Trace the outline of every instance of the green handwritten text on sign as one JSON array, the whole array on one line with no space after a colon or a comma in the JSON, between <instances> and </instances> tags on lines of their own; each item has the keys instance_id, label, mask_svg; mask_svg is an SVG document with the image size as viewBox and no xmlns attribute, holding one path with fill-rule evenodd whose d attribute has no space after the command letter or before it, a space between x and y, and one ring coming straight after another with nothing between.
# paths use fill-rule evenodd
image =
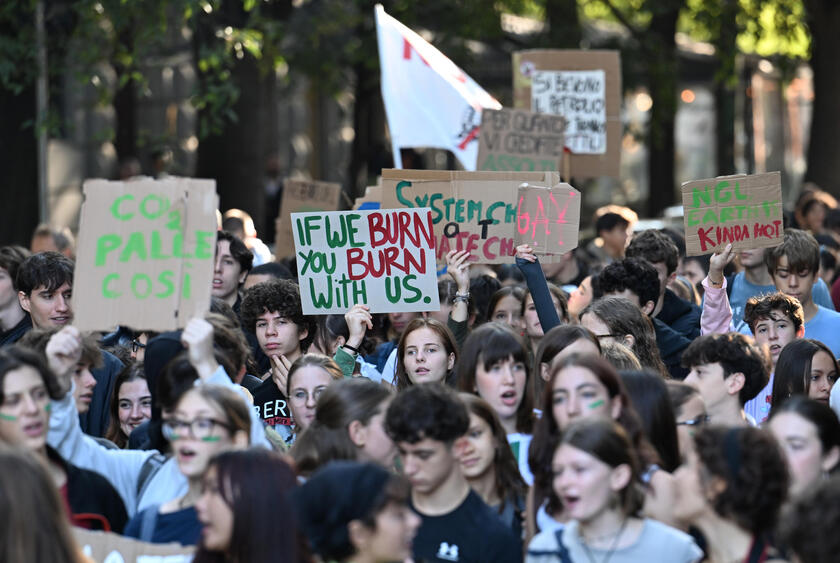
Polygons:
<instances>
[{"instance_id":1,"label":"green handwritten text on sign","mask_svg":"<svg viewBox=\"0 0 840 563\"><path fill-rule=\"evenodd\" d=\"M781 242L783 232L782 199L780 173L773 173L745 176L733 176L687 182L682 187L687 255L691 256L718 252L730 243L737 249L746 249L776 246Z\"/></svg>"}]
</instances>

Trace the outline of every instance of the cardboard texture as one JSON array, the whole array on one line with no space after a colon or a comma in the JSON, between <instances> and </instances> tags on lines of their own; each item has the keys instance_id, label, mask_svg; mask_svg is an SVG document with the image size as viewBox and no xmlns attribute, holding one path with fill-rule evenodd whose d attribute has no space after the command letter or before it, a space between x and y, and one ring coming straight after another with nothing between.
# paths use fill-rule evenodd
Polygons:
<instances>
[{"instance_id":1,"label":"cardboard texture","mask_svg":"<svg viewBox=\"0 0 840 563\"><path fill-rule=\"evenodd\" d=\"M469 249L475 262L492 264L512 262L515 251L514 236L518 188L523 182L546 187L559 183L559 172L496 172L484 171L475 172L383 169L383 184L382 205L385 209L431 207L436 237L436 259L439 264L445 263L447 251Z\"/></svg>"},{"instance_id":2,"label":"cardboard texture","mask_svg":"<svg viewBox=\"0 0 840 563\"><path fill-rule=\"evenodd\" d=\"M561 183L549 188L523 184L518 191L517 218L514 240L516 246L525 243L530 244L534 249L534 253L540 256L562 255L576 248L578 244L581 199L580 192L567 183Z\"/></svg>"},{"instance_id":3,"label":"cardboard texture","mask_svg":"<svg viewBox=\"0 0 840 563\"><path fill-rule=\"evenodd\" d=\"M435 235L430 208L292 214L293 230L303 313L307 315L344 314L353 304L367 304L372 313L440 310L435 259Z\"/></svg>"},{"instance_id":4,"label":"cardboard texture","mask_svg":"<svg viewBox=\"0 0 840 563\"><path fill-rule=\"evenodd\" d=\"M177 543L154 544L139 541L110 532L94 531L75 527L71 528L74 538L84 554L97 563L188 563L192 561L195 551L195 546L183 546Z\"/></svg>"},{"instance_id":5,"label":"cardboard texture","mask_svg":"<svg viewBox=\"0 0 840 563\"><path fill-rule=\"evenodd\" d=\"M566 145L572 152L568 157L570 174L575 178L592 178L602 176L619 177L622 128L620 115L621 103L621 64L619 51L595 50L528 50L513 53L513 73L514 107L536 111L535 100L539 106L539 110L564 115L569 122L566 131ZM600 120L600 104L595 101L603 98L593 90L600 84L604 87L605 114ZM600 147L593 143L603 136L595 134L605 119L606 147Z\"/></svg>"},{"instance_id":6,"label":"cardboard texture","mask_svg":"<svg viewBox=\"0 0 840 563\"><path fill-rule=\"evenodd\" d=\"M334 211L340 209L341 195L341 184L328 182L286 179L284 185L280 208L276 223L275 255L278 259L294 255L294 241L292 235L292 227L289 217L291 213L319 211Z\"/></svg>"},{"instance_id":7,"label":"cardboard texture","mask_svg":"<svg viewBox=\"0 0 840 563\"><path fill-rule=\"evenodd\" d=\"M117 182L95 179L84 182L77 257L74 278L74 325L81 330L112 330L119 324L139 330L168 331L184 327L191 317L203 315L209 309L215 253L217 196L214 181L171 177L162 180L142 179L137 181Z\"/></svg>"},{"instance_id":8,"label":"cardboard texture","mask_svg":"<svg viewBox=\"0 0 840 563\"><path fill-rule=\"evenodd\" d=\"M477 166L478 170L505 171L560 171L563 156L565 120L562 116L511 109L494 110L484 109L482 117L482 124L479 135L479 148Z\"/></svg>"},{"instance_id":9,"label":"cardboard texture","mask_svg":"<svg viewBox=\"0 0 840 563\"><path fill-rule=\"evenodd\" d=\"M692 181L681 184L686 238L686 255L694 256L718 252L731 242L734 249L751 249L777 246L783 239L783 217L781 179L779 171L749 176L739 175Z\"/></svg>"},{"instance_id":10,"label":"cardboard texture","mask_svg":"<svg viewBox=\"0 0 840 563\"><path fill-rule=\"evenodd\" d=\"M367 209L377 209L381 206L382 192L382 186L380 182L379 184L367 187L363 196L356 198L354 203L352 209L357 210L362 208ZM381 181L381 176L379 180Z\"/></svg>"}]
</instances>

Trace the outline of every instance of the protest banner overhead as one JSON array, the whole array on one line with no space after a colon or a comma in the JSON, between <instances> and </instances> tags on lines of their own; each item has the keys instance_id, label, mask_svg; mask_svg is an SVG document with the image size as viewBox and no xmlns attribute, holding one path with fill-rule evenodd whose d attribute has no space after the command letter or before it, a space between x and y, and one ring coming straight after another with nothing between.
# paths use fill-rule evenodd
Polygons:
<instances>
[{"instance_id":1,"label":"protest banner overhead","mask_svg":"<svg viewBox=\"0 0 840 563\"><path fill-rule=\"evenodd\" d=\"M777 246L782 242L784 233L781 184L781 176L779 171L756 175L739 175L692 181L684 183L681 188L683 203L686 240L686 256L696 256L721 251L728 243L732 243L734 249L751 249Z\"/></svg>"},{"instance_id":2,"label":"protest banner overhead","mask_svg":"<svg viewBox=\"0 0 840 563\"><path fill-rule=\"evenodd\" d=\"M408 208L431 207L436 241L435 251L437 263L444 263L449 250L470 250L474 262L492 264L510 262L515 251L514 236L518 188L523 182L546 187L559 183L559 172L488 172L403 170L387 169L383 171L382 208Z\"/></svg>"},{"instance_id":3,"label":"protest banner overhead","mask_svg":"<svg viewBox=\"0 0 840 563\"><path fill-rule=\"evenodd\" d=\"M532 246L536 255L543 256L560 255L569 252L578 246L581 197L580 192L567 183L561 183L549 188L524 184L519 188L515 237L515 245L526 243Z\"/></svg>"},{"instance_id":4,"label":"protest banner overhead","mask_svg":"<svg viewBox=\"0 0 840 563\"><path fill-rule=\"evenodd\" d=\"M275 257L280 258L292 256L294 252L294 241L292 235L292 226L290 217L291 213L321 211L334 211L340 209L341 185L337 183L303 180L285 179L284 188L279 212L276 223Z\"/></svg>"},{"instance_id":5,"label":"protest banner overhead","mask_svg":"<svg viewBox=\"0 0 840 563\"><path fill-rule=\"evenodd\" d=\"M572 178L586 178L604 176L619 177L622 127L620 118L621 98L621 64L619 51L541 50L528 50L513 53L513 68L514 106L536 112L562 115L566 120L565 145L568 150L569 168Z\"/></svg>"},{"instance_id":6,"label":"protest banner overhead","mask_svg":"<svg viewBox=\"0 0 840 563\"><path fill-rule=\"evenodd\" d=\"M484 109L479 143L478 170L507 171L560 171L563 156L565 120L562 116L509 109L494 110Z\"/></svg>"},{"instance_id":7,"label":"protest banner overhead","mask_svg":"<svg viewBox=\"0 0 840 563\"><path fill-rule=\"evenodd\" d=\"M435 237L431 210L427 208L292 214L301 299L304 314L320 315L346 312L353 304L367 304L372 313L440 310L434 253Z\"/></svg>"},{"instance_id":8,"label":"protest banner overhead","mask_svg":"<svg viewBox=\"0 0 840 563\"><path fill-rule=\"evenodd\" d=\"M74 281L75 326L82 330L112 330L119 324L139 330L165 331L183 327L191 317L203 315L209 308L215 255L217 198L214 181L171 177L160 180L144 179L127 182L115 182L97 179L85 181Z\"/></svg>"}]
</instances>

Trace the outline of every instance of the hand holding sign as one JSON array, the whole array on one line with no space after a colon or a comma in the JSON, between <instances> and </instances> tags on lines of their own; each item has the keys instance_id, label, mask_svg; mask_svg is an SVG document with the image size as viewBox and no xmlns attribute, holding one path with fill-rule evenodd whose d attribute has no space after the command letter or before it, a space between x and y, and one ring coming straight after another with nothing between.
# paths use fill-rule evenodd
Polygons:
<instances>
[{"instance_id":1,"label":"hand holding sign","mask_svg":"<svg viewBox=\"0 0 840 563\"><path fill-rule=\"evenodd\" d=\"M529 244L525 243L516 247L516 251L515 258L519 258L527 261L532 263L536 261L537 257L533 248Z\"/></svg>"},{"instance_id":2,"label":"hand holding sign","mask_svg":"<svg viewBox=\"0 0 840 563\"><path fill-rule=\"evenodd\" d=\"M196 369L200 379L207 380L218 369L219 365L215 359L213 348L213 326L207 321L201 318L191 318L182 332L181 341L188 352L189 363ZM237 374L227 374L232 377Z\"/></svg>"},{"instance_id":3,"label":"hand holding sign","mask_svg":"<svg viewBox=\"0 0 840 563\"><path fill-rule=\"evenodd\" d=\"M470 284L470 252L465 250L460 251L452 250L446 254L447 273L455 282L457 286L457 291L462 294L468 292Z\"/></svg>"},{"instance_id":4,"label":"hand holding sign","mask_svg":"<svg viewBox=\"0 0 840 563\"><path fill-rule=\"evenodd\" d=\"M55 374L65 393L70 390L72 381L71 376L81 358L82 348L82 342L81 335L77 328L72 326L66 326L54 334L48 341L45 352L49 368Z\"/></svg>"},{"instance_id":5,"label":"hand holding sign","mask_svg":"<svg viewBox=\"0 0 840 563\"><path fill-rule=\"evenodd\" d=\"M357 304L350 308L345 315L345 320L348 326L349 335L346 343L352 347L358 349L363 340L367 330L373 330L372 316L367 305Z\"/></svg>"},{"instance_id":6,"label":"hand holding sign","mask_svg":"<svg viewBox=\"0 0 840 563\"><path fill-rule=\"evenodd\" d=\"M731 242L719 253L714 253L710 259L710 266L708 276L710 281L715 285L722 285L724 278L724 269L735 257Z\"/></svg>"}]
</instances>

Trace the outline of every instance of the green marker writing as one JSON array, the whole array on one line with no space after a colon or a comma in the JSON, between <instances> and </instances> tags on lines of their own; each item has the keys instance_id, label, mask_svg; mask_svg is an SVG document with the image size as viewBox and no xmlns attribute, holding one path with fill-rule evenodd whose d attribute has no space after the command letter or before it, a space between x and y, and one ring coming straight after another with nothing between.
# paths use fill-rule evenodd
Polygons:
<instances>
[{"instance_id":1,"label":"green marker writing","mask_svg":"<svg viewBox=\"0 0 840 563\"><path fill-rule=\"evenodd\" d=\"M603 406L606 402L602 399L594 402L589 405L589 409L592 410L596 409Z\"/></svg>"}]
</instances>

